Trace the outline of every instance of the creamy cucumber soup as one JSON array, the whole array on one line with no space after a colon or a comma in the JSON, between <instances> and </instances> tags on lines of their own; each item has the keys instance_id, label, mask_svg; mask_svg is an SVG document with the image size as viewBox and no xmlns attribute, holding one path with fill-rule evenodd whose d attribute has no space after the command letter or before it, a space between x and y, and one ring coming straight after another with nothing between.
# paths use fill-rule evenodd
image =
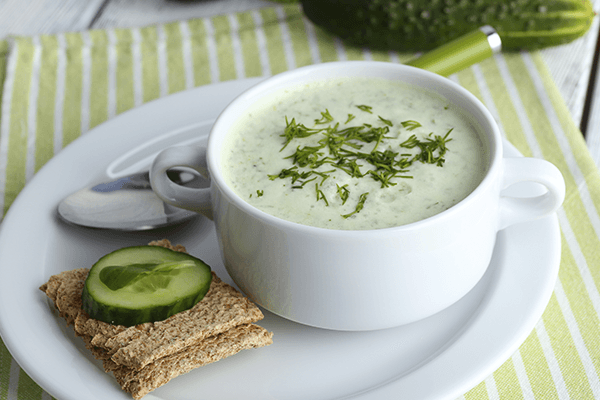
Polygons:
<instances>
[{"instance_id":1,"label":"creamy cucumber soup","mask_svg":"<svg viewBox=\"0 0 600 400\"><path fill-rule=\"evenodd\" d=\"M485 175L488 156L477 130L463 113L439 95L403 83L374 78L348 78L314 83L285 90L254 106L236 122L226 138L222 152L222 168L227 183L240 197L255 207L271 215L300 224L332 229L357 230L386 228L415 222L442 212L468 196L478 185Z\"/></svg>"}]
</instances>

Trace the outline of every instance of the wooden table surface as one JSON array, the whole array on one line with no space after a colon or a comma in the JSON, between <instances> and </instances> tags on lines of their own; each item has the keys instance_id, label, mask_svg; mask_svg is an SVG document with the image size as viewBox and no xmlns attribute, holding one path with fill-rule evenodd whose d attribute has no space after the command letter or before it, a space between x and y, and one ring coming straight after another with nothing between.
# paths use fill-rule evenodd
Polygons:
<instances>
[{"instance_id":1,"label":"wooden table surface","mask_svg":"<svg viewBox=\"0 0 600 400\"><path fill-rule=\"evenodd\" d=\"M84 30L93 28L132 27L248 10L274 5L275 3L263 0L189 0L185 1L163 0L0 0L0 39L12 35L30 35ZM597 17L588 33L582 38L569 44L542 50L542 54L561 93L574 119L584 134L593 158L600 167L600 64L598 59L600 51L600 17ZM597 14L600 10L600 0L592 0Z\"/></svg>"}]
</instances>

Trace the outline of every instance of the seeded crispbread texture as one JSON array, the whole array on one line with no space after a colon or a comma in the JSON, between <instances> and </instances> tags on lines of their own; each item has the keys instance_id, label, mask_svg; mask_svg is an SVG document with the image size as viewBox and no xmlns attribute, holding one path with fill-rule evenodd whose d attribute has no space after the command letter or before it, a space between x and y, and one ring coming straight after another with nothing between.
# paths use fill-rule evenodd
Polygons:
<instances>
[{"instance_id":1,"label":"seeded crispbread texture","mask_svg":"<svg viewBox=\"0 0 600 400\"><path fill-rule=\"evenodd\" d=\"M75 318L81 309L81 296L77 299L72 296L73 292L81 291L89 270L85 268L81 268L73 271L66 271L50 277L49 281L40 287L40 288L55 304L61 316L66 320L69 325L74 323Z\"/></svg>"},{"instance_id":2,"label":"seeded crispbread texture","mask_svg":"<svg viewBox=\"0 0 600 400\"><path fill-rule=\"evenodd\" d=\"M106 372L113 372L123 389L138 399L177 376L245 349L264 346L272 343L272 333L251 323L263 318L262 311L232 287L224 283L214 274L208 294L197 305L165 320L128 327L110 324L90 318L82 309L81 292L89 271L86 267L64 272L53 276L40 288L55 304L60 314L83 340L86 346L98 360L102 360ZM184 246L172 246L167 239L149 243L184 252Z\"/></svg>"},{"instance_id":3,"label":"seeded crispbread texture","mask_svg":"<svg viewBox=\"0 0 600 400\"><path fill-rule=\"evenodd\" d=\"M259 321L264 317L260 309L232 287L223 282L213 273L213 277L209 291L205 297L193 308L174 315L163 321L158 321L152 324L145 324L139 329L131 327L107 340L104 347L112 354L112 360L119 364L135 369L139 369L159 358L175 353L186 347L203 339L227 331L236 326Z\"/></svg>"},{"instance_id":4,"label":"seeded crispbread texture","mask_svg":"<svg viewBox=\"0 0 600 400\"><path fill-rule=\"evenodd\" d=\"M131 393L134 399L139 399L151 391L165 384L175 377L186 373L194 369L214 362L235 354L242 350L266 346L272 343L272 333L259 326L252 324L244 324L217 335L208 337L188 347L177 353L159 359L139 370L117 365L112 360L104 361L105 369L111 370L124 391Z\"/></svg>"}]
</instances>

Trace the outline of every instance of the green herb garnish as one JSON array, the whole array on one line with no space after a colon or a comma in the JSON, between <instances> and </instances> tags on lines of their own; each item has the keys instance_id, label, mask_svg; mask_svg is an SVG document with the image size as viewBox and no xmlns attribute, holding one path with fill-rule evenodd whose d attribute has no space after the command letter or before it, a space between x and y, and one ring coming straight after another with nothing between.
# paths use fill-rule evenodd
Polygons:
<instances>
[{"instance_id":1,"label":"green herb garnish","mask_svg":"<svg viewBox=\"0 0 600 400\"><path fill-rule=\"evenodd\" d=\"M424 141L420 140L414 135L404 142L400 144L401 147L410 148L418 147L421 151L420 153L414 156L414 159L423 163L436 164L442 167L445 161L444 157L447 151L446 143L452 140L448 138L453 129L451 129L443 136L430 134Z\"/></svg>"},{"instance_id":2,"label":"green herb garnish","mask_svg":"<svg viewBox=\"0 0 600 400\"><path fill-rule=\"evenodd\" d=\"M325 124L325 123L333 121L334 119L331 115L327 109L325 110L327 111L321 113L322 118L320 119L315 119L315 124Z\"/></svg>"},{"instance_id":3,"label":"green herb garnish","mask_svg":"<svg viewBox=\"0 0 600 400\"><path fill-rule=\"evenodd\" d=\"M346 184L340 187L338 184L336 184L337 188L337 192L339 196L342 201L342 205L344 205L348 199L350 193L348 189L347 188L348 184Z\"/></svg>"},{"instance_id":4,"label":"green herb garnish","mask_svg":"<svg viewBox=\"0 0 600 400\"><path fill-rule=\"evenodd\" d=\"M419 122L412 120L409 120L401 122L401 125L406 128L407 128L407 130L411 131L417 128L422 126Z\"/></svg>"},{"instance_id":5,"label":"green herb garnish","mask_svg":"<svg viewBox=\"0 0 600 400\"><path fill-rule=\"evenodd\" d=\"M320 188L318 183L316 183L315 186L316 193L316 197L317 201L322 200L325 202L326 206L329 206L329 203L326 197Z\"/></svg>"},{"instance_id":6,"label":"green herb garnish","mask_svg":"<svg viewBox=\"0 0 600 400\"><path fill-rule=\"evenodd\" d=\"M274 180L278 178L282 179L287 178L291 178L293 183L300 179L307 179L312 173L309 171L298 172L298 166L294 166L288 169L283 169L279 174L275 175L268 175L270 180Z\"/></svg>"},{"instance_id":7,"label":"green herb garnish","mask_svg":"<svg viewBox=\"0 0 600 400\"><path fill-rule=\"evenodd\" d=\"M414 162L443 166L447 149L446 145L450 140L451 129L443 136L431 134L420 139L417 135L412 135L400 143L400 147L406 149L417 149L418 152L407 152L395 151L385 139L395 139L395 135L390 136L390 130L394 125L393 121L377 115L379 122L383 122L384 126L377 126L367 123L360 125L340 127L327 109L314 122L317 127L309 128L293 119L284 118L286 125L283 133L284 143L282 150L293 140L306 138L316 135L320 137L309 145L297 146L295 151L285 158L291 160L293 167L282 169L278 174L268 175L269 179L291 179L292 189L302 189L308 182L314 182L317 202L322 200L329 207L329 201L322 189L325 181L336 171L341 171L353 178L361 178L367 176L381 184L381 189L397 185L396 178L411 179L410 168ZM337 184L337 196L343 205L350 199L350 191L347 184L342 186ZM342 215L344 219L362 211L368 195L367 192L360 195L355 209L350 213ZM412 120L400 121L400 125L410 131L422 126L419 122ZM372 107L360 104L357 108L372 114ZM353 114L348 114L345 125L355 118ZM330 170L323 170L325 165L332 166ZM262 192L256 191L260 197Z\"/></svg>"},{"instance_id":8,"label":"green herb garnish","mask_svg":"<svg viewBox=\"0 0 600 400\"><path fill-rule=\"evenodd\" d=\"M379 120L383 122L390 127L393 127L393 123L391 121L380 116L378 116Z\"/></svg>"},{"instance_id":9,"label":"green herb garnish","mask_svg":"<svg viewBox=\"0 0 600 400\"><path fill-rule=\"evenodd\" d=\"M342 215L343 218L346 219L355 214L360 212L363 208L367 198L369 192L367 192L360 195L359 200L354 211L348 214Z\"/></svg>"},{"instance_id":10,"label":"green herb garnish","mask_svg":"<svg viewBox=\"0 0 600 400\"><path fill-rule=\"evenodd\" d=\"M321 130L319 129L310 129L305 126L301 124L296 123L295 119L288 121L286 116L286 126L284 132L281 136L287 138L281 150L285 149L284 148L288 145L290 141L296 138L303 138L308 137L317 133Z\"/></svg>"}]
</instances>

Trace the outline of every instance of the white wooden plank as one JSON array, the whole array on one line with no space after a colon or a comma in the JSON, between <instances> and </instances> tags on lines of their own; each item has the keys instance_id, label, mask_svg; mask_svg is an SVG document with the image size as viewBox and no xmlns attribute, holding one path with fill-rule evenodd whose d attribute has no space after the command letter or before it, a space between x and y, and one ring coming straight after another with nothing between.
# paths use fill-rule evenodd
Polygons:
<instances>
[{"instance_id":1,"label":"white wooden plank","mask_svg":"<svg viewBox=\"0 0 600 400\"><path fill-rule=\"evenodd\" d=\"M600 65L598 65L596 69L596 82L593 94L591 107L586 132L586 139L590 153L596 164L600 169Z\"/></svg>"},{"instance_id":2,"label":"white wooden plank","mask_svg":"<svg viewBox=\"0 0 600 400\"><path fill-rule=\"evenodd\" d=\"M593 105L592 112L589 119L587 141L590 152L597 166L600 168L600 85L596 85L594 96L594 100Z\"/></svg>"},{"instance_id":3,"label":"white wooden plank","mask_svg":"<svg viewBox=\"0 0 600 400\"><path fill-rule=\"evenodd\" d=\"M213 0L191 1L141 0L111 0L105 8L100 16L94 23L94 28L119 27L130 27L147 25L194 18L201 18L224 13L240 12L267 6L272 6L277 3L263 0Z\"/></svg>"},{"instance_id":4,"label":"white wooden plank","mask_svg":"<svg viewBox=\"0 0 600 400\"><path fill-rule=\"evenodd\" d=\"M600 26L600 20L596 17L590 29L585 36L566 45L553 47L542 50L542 54L546 62L556 84L562 94L575 122L579 125L581 121L589 80L598 33ZM593 0L594 9L597 14L600 10L600 0Z\"/></svg>"},{"instance_id":5,"label":"white wooden plank","mask_svg":"<svg viewBox=\"0 0 600 400\"><path fill-rule=\"evenodd\" d=\"M44 33L48 34L69 31L78 31L87 29L104 0L6 0L0 0L0 38L6 37L10 35L32 35Z\"/></svg>"},{"instance_id":6,"label":"white wooden plank","mask_svg":"<svg viewBox=\"0 0 600 400\"><path fill-rule=\"evenodd\" d=\"M554 47L542 50L542 55L558 88L562 95L577 125L579 125L581 121L590 75L593 60L596 38L594 32L590 31L586 36L568 45Z\"/></svg>"},{"instance_id":7,"label":"white wooden plank","mask_svg":"<svg viewBox=\"0 0 600 400\"><path fill-rule=\"evenodd\" d=\"M592 101L589 113L589 117L586 128L586 139L590 153L597 166L600 167L600 65L596 65L596 76L595 87L593 90ZM597 40L600 41L600 35L598 32L600 29L600 21L597 15L595 22L595 29ZM600 14L600 0L594 0L594 7L596 14ZM596 52L600 47L597 42Z\"/></svg>"}]
</instances>

